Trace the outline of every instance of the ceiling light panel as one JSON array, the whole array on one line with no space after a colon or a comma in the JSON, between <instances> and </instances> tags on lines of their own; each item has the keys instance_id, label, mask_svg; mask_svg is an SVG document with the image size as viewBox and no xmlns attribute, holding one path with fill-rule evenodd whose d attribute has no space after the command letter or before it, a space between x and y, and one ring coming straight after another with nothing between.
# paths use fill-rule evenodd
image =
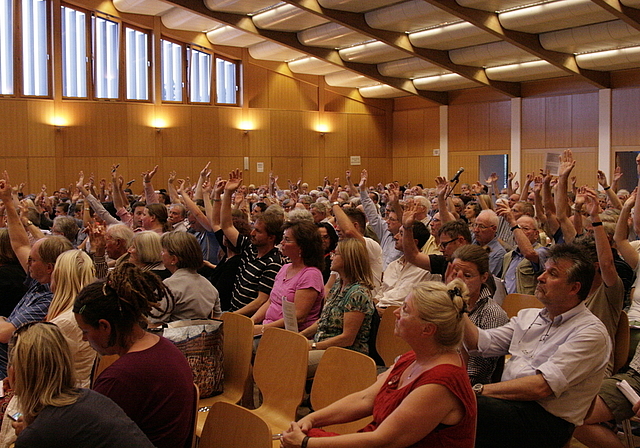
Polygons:
<instances>
[{"instance_id":1,"label":"ceiling light panel","mask_svg":"<svg viewBox=\"0 0 640 448\"><path fill-rule=\"evenodd\" d=\"M271 9L262 13L254 15L252 19L254 23L258 28L278 31L295 32L327 23L328 20L314 14L304 11L294 5L286 4L275 8Z\"/></svg>"},{"instance_id":2,"label":"ceiling light panel","mask_svg":"<svg viewBox=\"0 0 640 448\"><path fill-rule=\"evenodd\" d=\"M413 45L417 47L444 50L448 50L498 41L499 38L467 22L457 23L429 29L409 34L409 39Z\"/></svg>"},{"instance_id":3,"label":"ceiling light panel","mask_svg":"<svg viewBox=\"0 0 640 448\"><path fill-rule=\"evenodd\" d=\"M332 22L298 32L298 40L304 45L333 49L338 48L343 48L359 44L368 40L369 38L341 25Z\"/></svg>"},{"instance_id":4,"label":"ceiling light panel","mask_svg":"<svg viewBox=\"0 0 640 448\"><path fill-rule=\"evenodd\" d=\"M274 0L204 0L205 5L211 10L225 12L241 14L249 14L270 7L278 2Z\"/></svg>"},{"instance_id":5,"label":"ceiling light panel","mask_svg":"<svg viewBox=\"0 0 640 448\"><path fill-rule=\"evenodd\" d=\"M412 0L401 3L371 11L365 14L365 19L368 25L373 28L401 32L409 32L459 20L460 19L436 7L429 4L423 0Z\"/></svg>"},{"instance_id":6,"label":"ceiling light panel","mask_svg":"<svg viewBox=\"0 0 640 448\"><path fill-rule=\"evenodd\" d=\"M397 3L403 0L318 0L318 2L322 7L344 11L360 13Z\"/></svg>"},{"instance_id":7,"label":"ceiling light panel","mask_svg":"<svg viewBox=\"0 0 640 448\"><path fill-rule=\"evenodd\" d=\"M640 45L640 31L619 20L563 30L546 33L540 35L540 41L542 46L548 50L557 51L571 54L592 52L636 45Z\"/></svg>"},{"instance_id":8,"label":"ceiling light panel","mask_svg":"<svg viewBox=\"0 0 640 448\"><path fill-rule=\"evenodd\" d=\"M492 43L452 50L449 53L450 58L455 64L479 67L486 67L525 62L537 59L537 57L507 42L501 41Z\"/></svg>"},{"instance_id":9,"label":"ceiling light panel","mask_svg":"<svg viewBox=\"0 0 640 448\"><path fill-rule=\"evenodd\" d=\"M381 42L376 41L339 50L340 57L345 61L361 63L376 64L404 58L408 55L406 52L399 50Z\"/></svg>"}]
</instances>

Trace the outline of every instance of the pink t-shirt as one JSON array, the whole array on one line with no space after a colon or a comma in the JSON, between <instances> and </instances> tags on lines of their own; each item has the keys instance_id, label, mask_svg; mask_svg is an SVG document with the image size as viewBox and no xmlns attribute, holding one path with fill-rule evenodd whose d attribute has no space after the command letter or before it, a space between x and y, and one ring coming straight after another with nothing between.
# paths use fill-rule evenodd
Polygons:
<instances>
[{"instance_id":1,"label":"pink t-shirt","mask_svg":"<svg viewBox=\"0 0 640 448\"><path fill-rule=\"evenodd\" d=\"M314 267L305 267L290 279L286 279L286 274L291 266L290 262L282 267L276 276L274 284L270 294L270 305L266 313L263 324L270 323L283 318L282 305L282 299L285 295L288 301L294 302L295 292L300 289L315 289L318 293L317 298L310 311L303 325L299 325L299 330L303 330L309 326L319 318L322 308L324 293L324 287L322 274L320 270Z\"/></svg>"}]
</instances>

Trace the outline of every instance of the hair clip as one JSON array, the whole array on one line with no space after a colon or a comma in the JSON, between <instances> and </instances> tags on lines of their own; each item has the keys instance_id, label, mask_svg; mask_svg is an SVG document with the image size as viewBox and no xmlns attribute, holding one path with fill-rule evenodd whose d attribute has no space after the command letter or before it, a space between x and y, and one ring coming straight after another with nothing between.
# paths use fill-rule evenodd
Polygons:
<instances>
[{"instance_id":1,"label":"hair clip","mask_svg":"<svg viewBox=\"0 0 640 448\"><path fill-rule=\"evenodd\" d=\"M462 293L459 287L455 287L447 291L449 295L451 300L452 300L457 296L462 297Z\"/></svg>"}]
</instances>

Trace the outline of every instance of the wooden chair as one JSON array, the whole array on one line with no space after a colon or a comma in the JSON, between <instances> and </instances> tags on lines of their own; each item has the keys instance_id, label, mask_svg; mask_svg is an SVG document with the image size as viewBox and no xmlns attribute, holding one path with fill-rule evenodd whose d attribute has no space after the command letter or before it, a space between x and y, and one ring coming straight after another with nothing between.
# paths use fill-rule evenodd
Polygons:
<instances>
[{"instance_id":1,"label":"wooden chair","mask_svg":"<svg viewBox=\"0 0 640 448\"><path fill-rule=\"evenodd\" d=\"M92 386L101 373L118 359L119 359L119 355L110 355L98 356L95 360L92 375L91 382Z\"/></svg>"},{"instance_id":2,"label":"wooden chair","mask_svg":"<svg viewBox=\"0 0 640 448\"><path fill-rule=\"evenodd\" d=\"M291 421L295 420L297 409L302 400L306 381L309 348L307 339L300 334L278 328L267 328L264 332L256 353L253 370L254 381L262 394L263 400L261 406L252 411L264 419L268 424L272 433L280 433L289 428Z\"/></svg>"},{"instance_id":3,"label":"wooden chair","mask_svg":"<svg viewBox=\"0 0 640 448\"><path fill-rule=\"evenodd\" d=\"M187 444L186 448L197 448L197 437L196 433L198 417L199 403L199 389L198 385L194 383L195 394L194 405L194 412L192 417L193 419L193 430L191 438Z\"/></svg>"},{"instance_id":4,"label":"wooden chair","mask_svg":"<svg viewBox=\"0 0 640 448\"><path fill-rule=\"evenodd\" d=\"M209 411L200 437L199 448L272 448L271 438L272 434L268 424L259 416L253 412L235 404L222 401L214 403Z\"/></svg>"},{"instance_id":5,"label":"wooden chair","mask_svg":"<svg viewBox=\"0 0 640 448\"><path fill-rule=\"evenodd\" d=\"M310 396L311 405L314 410L319 410L348 395L363 390L371 385L376 381L377 373L376 365L372 358L359 352L338 347L331 347L325 351L319 364L314 378ZM324 429L340 433L352 433L362 428L371 421L371 417L353 422L330 426Z\"/></svg>"},{"instance_id":6,"label":"wooden chair","mask_svg":"<svg viewBox=\"0 0 640 448\"><path fill-rule=\"evenodd\" d=\"M223 362L224 370L224 390L222 394L211 397L199 399L199 411L197 416L196 435L200 436L207 417L208 410L214 403L222 401L237 404L242 396L249 374L251 362L253 338L253 323L251 319L243 315L231 313L225 313L220 317L224 323L223 328L224 335L223 346L224 358Z\"/></svg>"},{"instance_id":7,"label":"wooden chair","mask_svg":"<svg viewBox=\"0 0 640 448\"><path fill-rule=\"evenodd\" d=\"M507 295L502 304L502 307L510 318L516 315L521 309L532 308L543 308L544 306L534 295L520 294L516 293L512 293Z\"/></svg>"},{"instance_id":8,"label":"wooden chair","mask_svg":"<svg viewBox=\"0 0 640 448\"><path fill-rule=\"evenodd\" d=\"M376 339L376 348L386 367L390 367L398 356L411 350L410 346L403 340L394 334L396 318L394 312L399 306L389 306L384 311L382 315Z\"/></svg>"},{"instance_id":9,"label":"wooden chair","mask_svg":"<svg viewBox=\"0 0 640 448\"><path fill-rule=\"evenodd\" d=\"M613 371L612 369L613 374L617 373L620 369L626 365L629 358L630 335L630 331L628 315L625 311L621 311L618 324L613 343L614 343L613 352L614 350Z\"/></svg>"}]
</instances>

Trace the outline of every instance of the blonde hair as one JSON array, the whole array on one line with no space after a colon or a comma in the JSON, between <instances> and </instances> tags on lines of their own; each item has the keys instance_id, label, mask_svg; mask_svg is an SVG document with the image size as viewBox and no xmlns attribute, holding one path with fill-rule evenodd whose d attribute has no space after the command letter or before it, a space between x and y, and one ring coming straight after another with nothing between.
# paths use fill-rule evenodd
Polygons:
<instances>
[{"instance_id":1,"label":"blonde hair","mask_svg":"<svg viewBox=\"0 0 640 448\"><path fill-rule=\"evenodd\" d=\"M72 307L76 297L80 290L85 286L95 281L95 268L93 262L87 253L81 250L74 249L62 253L57 259L52 274L52 282L54 286L53 298L49 307L46 320L51 320L58 316Z\"/></svg>"},{"instance_id":2,"label":"blonde hair","mask_svg":"<svg viewBox=\"0 0 640 448\"><path fill-rule=\"evenodd\" d=\"M142 231L144 232L135 233L132 242L133 247L136 249L139 262L145 265L157 263L161 261L161 250L162 252L161 237L156 232L150 231Z\"/></svg>"},{"instance_id":3,"label":"blonde hair","mask_svg":"<svg viewBox=\"0 0 640 448\"><path fill-rule=\"evenodd\" d=\"M11 351L9 361L14 373L14 379L13 383L15 394L19 399L19 406L27 424L31 424L40 411L47 406L61 407L73 404L77 401L79 391L74 386L75 382L72 358L68 344L58 327L53 324L39 322L25 327L16 331L16 343Z\"/></svg>"},{"instance_id":4,"label":"blonde hair","mask_svg":"<svg viewBox=\"0 0 640 448\"><path fill-rule=\"evenodd\" d=\"M372 290L375 288L373 275L366 246L363 242L355 238L346 238L338 243L337 249L339 250L343 260L344 266L344 275L351 281L360 284Z\"/></svg>"},{"instance_id":5,"label":"blonde hair","mask_svg":"<svg viewBox=\"0 0 640 448\"><path fill-rule=\"evenodd\" d=\"M468 299L468 288L460 279L456 279L446 285L440 282L423 282L416 285L413 289L412 294L413 302L421 319L434 324L437 328L435 340L445 350L455 349L460 345L463 335L463 316Z\"/></svg>"}]
</instances>

